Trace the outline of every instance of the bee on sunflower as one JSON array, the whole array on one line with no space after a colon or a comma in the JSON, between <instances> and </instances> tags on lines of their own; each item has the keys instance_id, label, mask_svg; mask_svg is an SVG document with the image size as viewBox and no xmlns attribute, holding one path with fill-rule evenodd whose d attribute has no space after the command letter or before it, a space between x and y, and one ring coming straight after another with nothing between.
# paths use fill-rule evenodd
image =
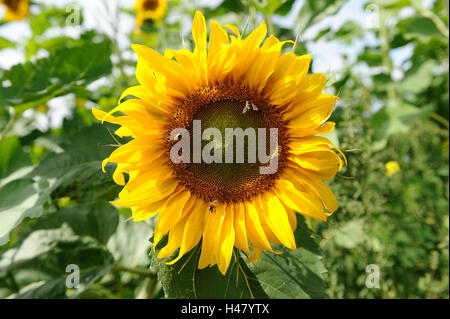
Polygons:
<instances>
[{"instance_id":1,"label":"bee on sunflower","mask_svg":"<svg viewBox=\"0 0 450 319\"><path fill-rule=\"evenodd\" d=\"M166 10L167 4L167 0L139 0L135 3L136 17L136 25L141 26L146 22L151 21L149 22L154 22L160 20L164 17Z\"/></svg>"},{"instance_id":2,"label":"bee on sunflower","mask_svg":"<svg viewBox=\"0 0 450 319\"><path fill-rule=\"evenodd\" d=\"M29 0L0 0L0 3L4 5L6 8L4 19L6 21L17 21L25 19L29 14Z\"/></svg>"},{"instance_id":3,"label":"bee on sunflower","mask_svg":"<svg viewBox=\"0 0 450 319\"><path fill-rule=\"evenodd\" d=\"M235 247L249 255L249 262L257 262L263 250L278 254L270 244L283 245L293 250L297 247L293 233L297 226L296 213L324 222L339 207L336 198L324 181L332 179L344 164L345 156L327 138L314 135L330 133L336 124L327 121L332 113L337 96L323 93L327 78L321 73L308 74L311 55L296 56L293 52L281 53L282 48L288 41L279 41L273 34L266 38L267 28L264 21L244 39L235 25L224 25L231 31L231 35L216 21L210 21L209 46L205 17L197 11L191 28L196 48L192 52L186 49L177 50L167 49L163 55L143 45L132 45L138 57L136 77L140 85L126 89L119 101L131 96L108 113L94 108L93 113L97 119L120 125L115 134L121 137L127 136L133 139L116 149L102 164L117 163L113 178L117 184L124 185L118 200L111 203L120 207L131 207L134 221L141 221L158 215L154 235L154 248L167 233L169 242L158 252L158 258L170 257L178 248L178 256L168 264L174 264L201 241L201 251L198 263L199 270L217 264L221 273L226 274ZM195 147L196 142L184 137L194 132L197 121L226 135L227 129L234 128L277 130L277 146L269 161L277 160L276 171L261 173L261 165L252 161L232 163L220 160L208 163L195 160L196 152L188 155L186 161L177 162L172 160L173 146L185 140L185 145ZM209 150L227 148L225 144L217 143ZM118 111L126 115L113 116ZM210 142L203 134L203 142Z\"/></svg>"}]
</instances>

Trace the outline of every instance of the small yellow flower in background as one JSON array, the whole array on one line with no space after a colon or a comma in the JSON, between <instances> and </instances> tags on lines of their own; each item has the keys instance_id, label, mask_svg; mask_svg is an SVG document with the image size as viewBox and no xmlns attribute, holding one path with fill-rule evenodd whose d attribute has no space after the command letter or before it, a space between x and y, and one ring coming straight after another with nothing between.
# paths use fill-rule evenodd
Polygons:
<instances>
[{"instance_id":1,"label":"small yellow flower in background","mask_svg":"<svg viewBox=\"0 0 450 319\"><path fill-rule=\"evenodd\" d=\"M87 106L86 105L87 99L83 98L76 98L75 102L76 106L83 107Z\"/></svg>"},{"instance_id":2,"label":"small yellow flower in background","mask_svg":"<svg viewBox=\"0 0 450 319\"><path fill-rule=\"evenodd\" d=\"M168 233L168 244L159 251L158 258L167 258L179 249L178 257L168 264L174 264L201 241L201 252L198 264L199 270L217 264L221 273L226 274L235 247L250 255L249 262L257 262L263 250L278 253L270 244L283 245L291 249L296 249L294 234L297 224L296 213L324 222L339 206L333 193L324 181L332 179L345 162L335 151L341 152L326 138L314 135L332 132L336 124L327 121L332 113L337 96L322 93L327 81L325 75L320 73L307 74L312 55L297 56L292 52L281 54L282 46L292 41L280 41L273 35L266 38L267 28L264 22L244 39L234 25L226 25L231 35L217 21L212 21L208 47L206 22L202 14L197 12L193 21L192 32L195 44L194 51L167 49L163 55L143 45L131 46L138 56L136 75L140 85L126 89L119 101L128 96L136 97L121 103L109 113L93 108L93 114L97 119L120 125L115 133L121 137L132 137L131 141L117 148L102 164L118 163L112 179L124 187L114 205L121 207L131 207L134 221L141 221L158 215L154 235L154 249L164 236ZM204 128L217 128L223 136L226 128L278 129L278 147L275 152L278 160L278 170L271 174L261 174L259 164L218 162L210 164L192 161L175 163L170 156L175 141L172 137L173 129L181 128L188 132L195 127L194 119L200 120ZM126 115L112 116L119 111ZM128 173L128 181L125 180L124 173Z\"/></svg>"},{"instance_id":3,"label":"small yellow flower in background","mask_svg":"<svg viewBox=\"0 0 450 319\"><path fill-rule=\"evenodd\" d=\"M157 21L163 18L166 10L167 4L167 0L137 0L135 5L136 15L136 22L138 26L142 26L146 21Z\"/></svg>"},{"instance_id":4,"label":"small yellow flower in background","mask_svg":"<svg viewBox=\"0 0 450 319\"><path fill-rule=\"evenodd\" d=\"M398 163L399 162L394 161L390 161L386 163L385 164L386 172L386 176L388 176L388 177L393 175L399 171L400 171L400 167Z\"/></svg>"},{"instance_id":5,"label":"small yellow flower in background","mask_svg":"<svg viewBox=\"0 0 450 319\"><path fill-rule=\"evenodd\" d=\"M43 104L39 104L36 108L36 112L37 111L41 113L45 113L47 112L49 108L47 104L45 103L41 103Z\"/></svg>"},{"instance_id":6,"label":"small yellow flower in background","mask_svg":"<svg viewBox=\"0 0 450 319\"><path fill-rule=\"evenodd\" d=\"M6 10L4 20L9 21L16 21L25 19L29 14L29 0L0 0L0 3L6 6Z\"/></svg>"}]
</instances>

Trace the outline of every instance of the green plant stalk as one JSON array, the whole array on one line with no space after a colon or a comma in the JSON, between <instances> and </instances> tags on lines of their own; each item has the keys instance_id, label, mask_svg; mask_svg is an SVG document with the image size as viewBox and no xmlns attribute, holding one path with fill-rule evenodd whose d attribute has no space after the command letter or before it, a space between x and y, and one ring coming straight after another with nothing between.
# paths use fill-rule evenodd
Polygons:
<instances>
[{"instance_id":1,"label":"green plant stalk","mask_svg":"<svg viewBox=\"0 0 450 319\"><path fill-rule=\"evenodd\" d=\"M382 40L381 46L382 52L382 56L383 64L386 69L389 76L391 76L392 70L392 62L389 56L390 47L389 40L389 35L385 19L380 18L380 36ZM392 87L388 87L387 91L389 100L393 101L397 99L397 95L395 91ZM383 16L381 12L380 13L381 18Z\"/></svg>"},{"instance_id":2,"label":"green plant stalk","mask_svg":"<svg viewBox=\"0 0 450 319\"><path fill-rule=\"evenodd\" d=\"M271 15L266 15L266 19L270 33L273 34L274 34L274 29L273 24L271 19Z\"/></svg>"},{"instance_id":3,"label":"green plant stalk","mask_svg":"<svg viewBox=\"0 0 450 319\"><path fill-rule=\"evenodd\" d=\"M151 271L134 268L124 266L120 264L116 264L110 269L114 271L126 272L142 276L157 280L157 275L156 273Z\"/></svg>"},{"instance_id":4,"label":"green plant stalk","mask_svg":"<svg viewBox=\"0 0 450 319\"><path fill-rule=\"evenodd\" d=\"M147 279L145 285L145 295L147 299L151 299L155 292L155 290L157 286L158 281L157 274L154 272L146 270L134 268L126 267L120 264L117 264L110 269L114 271L115 271L132 273L140 276L147 277Z\"/></svg>"},{"instance_id":5,"label":"green plant stalk","mask_svg":"<svg viewBox=\"0 0 450 319\"><path fill-rule=\"evenodd\" d=\"M440 115L436 113L432 112L431 114L430 112L430 118L434 119L435 120L443 125L448 129L449 127L449 121Z\"/></svg>"},{"instance_id":6,"label":"green plant stalk","mask_svg":"<svg viewBox=\"0 0 450 319\"><path fill-rule=\"evenodd\" d=\"M15 123L21 116L22 112L16 112L15 114L10 120L0 134L0 142L2 142L2 141L13 127Z\"/></svg>"}]
</instances>

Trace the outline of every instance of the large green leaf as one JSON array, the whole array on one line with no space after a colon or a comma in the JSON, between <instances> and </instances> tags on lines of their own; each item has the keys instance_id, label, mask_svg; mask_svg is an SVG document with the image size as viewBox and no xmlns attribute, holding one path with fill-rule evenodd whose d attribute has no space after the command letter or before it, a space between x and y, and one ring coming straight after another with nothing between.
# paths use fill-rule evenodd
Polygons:
<instances>
[{"instance_id":1,"label":"large green leaf","mask_svg":"<svg viewBox=\"0 0 450 319\"><path fill-rule=\"evenodd\" d=\"M110 175L101 173L101 161L111 153L112 148L104 146L114 141L105 127L97 125L90 127L85 127L66 136L62 140L71 141L60 144L65 152L48 154L32 171L18 179L13 180L0 188L0 246L8 241L9 233L26 217L38 217L42 214L44 203L61 198L70 198L76 201L78 205L86 205L99 201L111 200L116 196L118 188L112 180ZM98 218L97 214L117 214L108 208L102 208L102 212L94 212L86 206L76 206L84 211L87 219ZM98 239L105 242L113 231L107 227L106 229L98 229ZM6 166L12 161L5 161L5 166L8 171L16 167ZM69 215L72 209L67 208ZM20 153L16 157L20 159ZM114 219L116 224L118 219ZM80 225L78 229L84 227Z\"/></svg>"},{"instance_id":2,"label":"large green leaf","mask_svg":"<svg viewBox=\"0 0 450 319\"><path fill-rule=\"evenodd\" d=\"M19 225L25 217L35 218L40 216L43 211L43 205L49 201L49 192L47 187L48 185L45 181L37 182L32 179L27 179L25 178L12 181L0 188L0 246L9 241L9 235L10 231Z\"/></svg>"},{"instance_id":3,"label":"large green leaf","mask_svg":"<svg viewBox=\"0 0 450 319\"><path fill-rule=\"evenodd\" d=\"M80 236L87 236L97 240L101 244L106 245L112 235L116 233L119 221L119 215L117 210L110 204L106 202L101 202L97 203L84 205L73 205L61 208L54 213L48 215L40 219L37 223L33 225L33 229L59 228L65 223L70 226L74 233Z\"/></svg>"},{"instance_id":4,"label":"large green leaf","mask_svg":"<svg viewBox=\"0 0 450 319\"><path fill-rule=\"evenodd\" d=\"M34 170L28 176L35 177L49 181L51 191L55 193L51 195L56 198L69 197L77 199L79 203L89 203L101 197L108 199L113 199L115 195L113 191L117 188L109 175L101 173L101 161L111 153L114 148L108 145L115 142L108 132L106 127L96 124L90 127L85 127L66 136L61 140L67 141L60 145L65 151L61 153L49 153Z\"/></svg>"},{"instance_id":5,"label":"large green leaf","mask_svg":"<svg viewBox=\"0 0 450 319\"><path fill-rule=\"evenodd\" d=\"M112 68L110 60L111 50L111 45L109 39L99 43L87 42L77 46L58 49L50 53L49 57L41 58L34 62L28 62L24 64L19 64L4 72L0 80L4 84L0 89L0 107L4 107L9 105L18 107L19 111L44 102L52 98L70 93L101 77L110 73ZM7 87L4 83L8 83Z\"/></svg>"},{"instance_id":6,"label":"large green leaf","mask_svg":"<svg viewBox=\"0 0 450 319\"><path fill-rule=\"evenodd\" d=\"M0 245L5 244L8 240L10 231L22 222L25 217L37 217L41 215L44 203L49 200L49 192L45 191L46 185L45 181L38 183L31 178L23 178L32 168L30 158L23 150L18 138L14 135L3 139L0 143Z\"/></svg>"},{"instance_id":7,"label":"large green leaf","mask_svg":"<svg viewBox=\"0 0 450 319\"><path fill-rule=\"evenodd\" d=\"M0 285L3 291L13 292L12 296L16 298L56 298L75 297L88 288L108 272L115 261L109 252L91 240L74 235L70 228L64 225L60 228L53 230L39 230L34 232L18 247L5 252L0 260ZM67 270L67 265L75 265L79 267L79 288L68 289L66 282L67 276L73 273Z\"/></svg>"},{"instance_id":8,"label":"large green leaf","mask_svg":"<svg viewBox=\"0 0 450 319\"><path fill-rule=\"evenodd\" d=\"M318 246L312 238L308 229L303 220L299 219L299 228L294 232L298 249L293 251L283 247L276 247L276 250L281 251L281 255L263 252L260 260L255 264L247 263L236 250L233 258L225 277L221 274L216 266L202 270L196 269L200 252L200 246L185 256L173 266L165 263L173 258L160 260L153 256L153 266L157 271L167 297L172 298L326 298L322 275L326 270L321 261L321 257Z\"/></svg>"},{"instance_id":9,"label":"large green leaf","mask_svg":"<svg viewBox=\"0 0 450 319\"><path fill-rule=\"evenodd\" d=\"M295 299L322 298L327 298L324 288L324 284L322 274L327 271L321 260L322 256L320 252L319 247L313 238L311 238L311 232L305 224L303 219L299 215L298 222L299 227L295 233L295 237L297 246L297 250L293 251L283 246L277 248L276 250L281 251L282 255L275 255L264 251L260 260L255 264L249 264L249 268L255 276L254 280L260 284L267 295L271 298L291 298Z\"/></svg>"},{"instance_id":10,"label":"large green leaf","mask_svg":"<svg viewBox=\"0 0 450 319\"><path fill-rule=\"evenodd\" d=\"M246 299L253 298L268 298L258 282L249 278L256 278L249 270L243 259L236 253L225 276L222 275L216 266L200 270L196 268L200 254L200 249L198 245L195 250L187 254L174 265L170 266L164 264L174 258L163 259L159 259L153 256L152 265L157 272L167 298L212 298L216 299L229 298L242 298Z\"/></svg>"}]
</instances>

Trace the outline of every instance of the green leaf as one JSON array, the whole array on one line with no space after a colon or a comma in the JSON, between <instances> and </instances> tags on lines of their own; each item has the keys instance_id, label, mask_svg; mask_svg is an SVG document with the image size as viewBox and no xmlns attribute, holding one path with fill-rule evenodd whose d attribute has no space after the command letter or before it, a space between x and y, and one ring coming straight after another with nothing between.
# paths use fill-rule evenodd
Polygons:
<instances>
[{"instance_id":1,"label":"green leaf","mask_svg":"<svg viewBox=\"0 0 450 319\"><path fill-rule=\"evenodd\" d=\"M431 60L421 63L416 63L406 72L403 80L394 84L395 89L403 93L419 93L430 87L432 81L434 77L434 72L437 67L436 61Z\"/></svg>"},{"instance_id":2,"label":"green leaf","mask_svg":"<svg viewBox=\"0 0 450 319\"><path fill-rule=\"evenodd\" d=\"M93 31L88 31L82 34L81 34L79 40L68 36L61 36L49 38L43 36L35 37L29 40L25 47L26 51L26 57L28 61L31 56L34 56L38 51L43 49L49 51L47 52L52 52L59 49L64 48L70 48L80 46L85 42L93 42L95 37L100 37L100 35Z\"/></svg>"},{"instance_id":3,"label":"green leaf","mask_svg":"<svg viewBox=\"0 0 450 319\"><path fill-rule=\"evenodd\" d=\"M22 222L23 219L27 217L34 218L38 217L43 213L43 204L49 201L49 192L47 189L47 183L44 181L40 183L36 182L32 179L18 179L8 183L0 188L0 245L7 243L9 239L9 233Z\"/></svg>"},{"instance_id":4,"label":"green leaf","mask_svg":"<svg viewBox=\"0 0 450 319\"><path fill-rule=\"evenodd\" d=\"M286 7L281 10L281 12L285 11L289 8L289 4L292 6L293 1L281 0L250 0L249 4L257 10L269 16L276 12L279 7L284 4L288 3Z\"/></svg>"},{"instance_id":5,"label":"green leaf","mask_svg":"<svg viewBox=\"0 0 450 319\"><path fill-rule=\"evenodd\" d=\"M301 27L303 31L308 28L322 19L328 16L333 15L339 11L339 9L347 2L344 0L306 0L300 11L298 21L298 23Z\"/></svg>"},{"instance_id":6,"label":"green leaf","mask_svg":"<svg viewBox=\"0 0 450 319\"><path fill-rule=\"evenodd\" d=\"M320 31L314 39L314 41L317 41L324 36L330 33L331 29L332 28L328 27Z\"/></svg>"},{"instance_id":7,"label":"green leaf","mask_svg":"<svg viewBox=\"0 0 450 319\"><path fill-rule=\"evenodd\" d=\"M255 264L246 263L236 250L232 261L225 276L221 274L216 266L200 270L196 268L200 252L200 246L196 247L193 251L187 254L174 265L167 265L166 262L174 258L159 260L154 255L152 265L156 270L167 297L172 298L326 298L323 285L322 273L326 271L321 261L321 257L318 246L310 236L310 232L302 219L299 219L299 228L294 232L298 249L293 251L283 247L276 247L276 250L281 251L281 255L263 252L260 260Z\"/></svg>"},{"instance_id":8,"label":"green leaf","mask_svg":"<svg viewBox=\"0 0 450 319\"><path fill-rule=\"evenodd\" d=\"M152 221L154 220L149 221L135 222L131 220L126 220L123 216L118 224L117 231L111 236L107 246L109 250L113 255L117 262L128 267L144 267L149 265L149 257L148 253L151 246L151 243L145 239L152 236L154 227ZM131 246L130 243L134 243Z\"/></svg>"},{"instance_id":9,"label":"green leaf","mask_svg":"<svg viewBox=\"0 0 450 319\"><path fill-rule=\"evenodd\" d=\"M37 217L41 215L43 210L43 204L49 200L49 194L45 189L45 182L38 183L30 178L23 178L32 169L30 157L24 152L17 136L11 136L3 139L0 143L0 246L9 241L9 234L11 230L21 223L22 220L27 217Z\"/></svg>"},{"instance_id":10,"label":"green leaf","mask_svg":"<svg viewBox=\"0 0 450 319\"><path fill-rule=\"evenodd\" d=\"M20 142L18 137L14 136L9 136L0 141L0 155L1 153L0 162L0 187L7 182L6 178L14 173L18 175L19 169L27 167L32 165L31 161L28 155L23 151L22 146ZM14 179L14 177L11 178Z\"/></svg>"},{"instance_id":11,"label":"green leaf","mask_svg":"<svg viewBox=\"0 0 450 319\"><path fill-rule=\"evenodd\" d=\"M15 48L15 46L16 46L14 42L12 42L9 40L3 37L0 37L0 50L6 48Z\"/></svg>"},{"instance_id":12,"label":"green leaf","mask_svg":"<svg viewBox=\"0 0 450 319\"><path fill-rule=\"evenodd\" d=\"M365 240L365 233L363 227L363 220L352 220L339 227L339 228L333 238L336 244L340 246L348 249L352 249Z\"/></svg>"},{"instance_id":13,"label":"green leaf","mask_svg":"<svg viewBox=\"0 0 450 319\"><path fill-rule=\"evenodd\" d=\"M260 284L267 295L271 298L293 298L291 299L327 298L324 288L324 284L322 274L327 271L321 260L322 256L319 250L319 246L311 236L311 232L305 223L303 218L298 215L298 222L299 226L295 233L295 237L297 246L297 250L291 250L283 246L277 247L275 250L283 252L280 256L267 252L263 252L260 260L255 264L249 264L249 268L256 278L251 280L255 280Z\"/></svg>"},{"instance_id":14,"label":"green leaf","mask_svg":"<svg viewBox=\"0 0 450 319\"><path fill-rule=\"evenodd\" d=\"M336 31L332 37L330 35L330 39L342 41L350 45L354 40L356 38L363 36L364 32L361 28L360 24L358 22L354 21L347 21Z\"/></svg>"},{"instance_id":15,"label":"green leaf","mask_svg":"<svg viewBox=\"0 0 450 319\"><path fill-rule=\"evenodd\" d=\"M407 39L415 38L422 42L426 42L433 36L437 36L442 35L438 29L435 24L431 19L424 17L414 17L407 22L405 26L405 30L404 37Z\"/></svg>"},{"instance_id":16,"label":"green leaf","mask_svg":"<svg viewBox=\"0 0 450 319\"><path fill-rule=\"evenodd\" d=\"M382 149L386 145L387 139L390 136L397 133L403 133L407 132L414 122L427 116L432 111L432 107L430 106L420 108L406 103L399 103L394 105L389 105L383 108L373 115L371 119L371 123L372 127L375 131L375 143L371 146L375 151Z\"/></svg>"},{"instance_id":17,"label":"green leaf","mask_svg":"<svg viewBox=\"0 0 450 319\"><path fill-rule=\"evenodd\" d=\"M364 61L365 62L370 66L378 66L382 65L382 52L380 48L376 48L366 47L364 51L359 55L358 56L358 62Z\"/></svg>"},{"instance_id":18,"label":"green leaf","mask_svg":"<svg viewBox=\"0 0 450 319\"><path fill-rule=\"evenodd\" d=\"M218 6L216 10L221 14L224 14L226 11L227 10L234 12L239 12L239 13L245 10L245 6L243 4L241 0L225 0L220 4L222 5Z\"/></svg>"},{"instance_id":19,"label":"green leaf","mask_svg":"<svg viewBox=\"0 0 450 319\"><path fill-rule=\"evenodd\" d=\"M39 59L34 62L28 62L24 64L19 64L4 72L0 80L3 83L7 82L9 85L0 87L0 107L4 107L8 105L18 107L20 112L28 108L47 101L51 98L71 93L102 76L109 74L112 68L110 59L111 51L110 41L104 41L99 43L87 42L75 47L69 48L61 48L51 52L49 57Z\"/></svg>"},{"instance_id":20,"label":"green leaf","mask_svg":"<svg viewBox=\"0 0 450 319\"><path fill-rule=\"evenodd\" d=\"M105 146L113 141L106 128L95 124L91 127L86 127L65 136L62 140L71 141L60 144L65 151L61 153L49 153L32 171L18 179L12 181L0 188L0 246L8 242L8 237L11 230L19 225L25 217L37 218L42 214L44 203L49 202L50 198L55 199L66 197L76 199L78 204L91 204L97 201L104 201L111 200L118 194L118 186L114 184L110 175L101 173L101 161L111 153L111 148ZM98 230L99 240L104 241L111 231ZM97 213L88 210L86 214L94 217Z\"/></svg>"},{"instance_id":21,"label":"green leaf","mask_svg":"<svg viewBox=\"0 0 450 319\"><path fill-rule=\"evenodd\" d=\"M278 7L274 13L285 16L286 15L291 11L292 7L295 2L295 0L285 0L284 3L280 4L282 5Z\"/></svg>"},{"instance_id":22,"label":"green leaf","mask_svg":"<svg viewBox=\"0 0 450 319\"><path fill-rule=\"evenodd\" d=\"M222 275L216 266L200 270L196 268L200 254L200 249L198 245L193 251L187 254L175 264L171 266L164 264L174 258L160 259L153 256L152 265L157 272L167 298L213 298L217 299L228 298L242 298L246 299L253 298L268 298L257 281L251 279L255 277L249 270L243 259L236 254L230 265L228 270L225 276Z\"/></svg>"},{"instance_id":23,"label":"green leaf","mask_svg":"<svg viewBox=\"0 0 450 319\"><path fill-rule=\"evenodd\" d=\"M108 132L107 127L96 124L90 127L84 127L79 130L63 136L61 140L65 141L61 145L65 152L60 153L51 153L44 157L41 162L29 175L31 178L37 176L42 179L49 181L49 189L52 193L52 198L70 197L76 199L79 204L86 203L91 203L99 199L108 200L112 200L117 193L117 185L114 184L110 175L102 173L101 168L101 164L102 160L109 156L113 149L109 144L115 143Z\"/></svg>"},{"instance_id":24,"label":"green leaf","mask_svg":"<svg viewBox=\"0 0 450 319\"><path fill-rule=\"evenodd\" d=\"M69 297L73 298L77 296L109 272L114 260L111 254L93 241L75 236L68 227L63 225L60 229L52 230L38 230L29 235L18 248L11 249L3 254L0 264L0 285L5 286L16 293L13 297L18 298L62 298ZM72 273L66 271L68 265L78 265L80 272L79 287L69 290L66 285L66 277Z\"/></svg>"},{"instance_id":25,"label":"green leaf","mask_svg":"<svg viewBox=\"0 0 450 319\"><path fill-rule=\"evenodd\" d=\"M58 211L39 220L37 224L33 225L33 228L56 228L61 227L64 223L70 226L74 233L80 236L87 236L97 240L102 244L106 245L112 235L116 233L119 221L119 215L117 210L110 204L106 202L101 202L88 205L74 205L60 208Z\"/></svg>"},{"instance_id":26,"label":"green leaf","mask_svg":"<svg viewBox=\"0 0 450 319\"><path fill-rule=\"evenodd\" d=\"M65 6L63 7L49 7L42 11L38 14L34 14L30 16L30 26L33 32L34 36L42 35L48 28L53 27L62 27L66 26L66 21L70 13ZM83 18L80 11L80 25Z\"/></svg>"}]
</instances>

